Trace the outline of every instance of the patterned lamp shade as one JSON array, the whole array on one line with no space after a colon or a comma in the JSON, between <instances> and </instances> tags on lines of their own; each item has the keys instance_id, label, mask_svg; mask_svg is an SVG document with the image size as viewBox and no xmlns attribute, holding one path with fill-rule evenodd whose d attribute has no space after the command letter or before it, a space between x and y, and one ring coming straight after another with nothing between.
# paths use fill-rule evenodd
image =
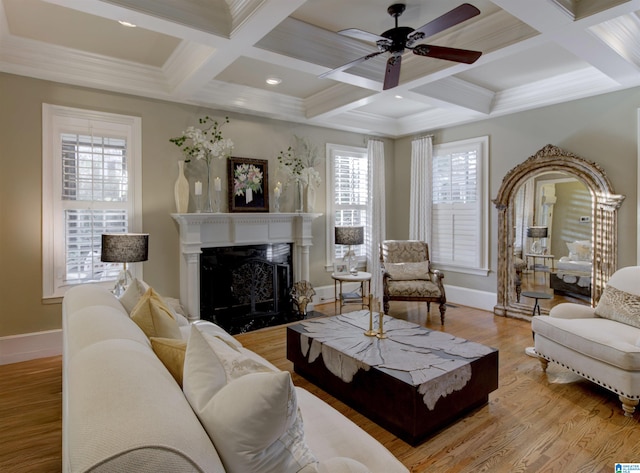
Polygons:
<instances>
[{"instance_id":1,"label":"patterned lamp shade","mask_svg":"<svg viewBox=\"0 0 640 473\"><path fill-rule=\"evenodd\" d=\"M111 262L122 263L148 261L148 234L120 233L122 234L102 234L102 244L101 261L106 262Z\"/></svg>"},{"instance_id":2,"label":"patterned lamp shade","mask_svg":"<svg viewBox=\"0 0 640 473\"><path fill-rule=\"evenodd\" d=\"M527 228L527 237L532 238L547 238L548 234L548 227L544 226L532 226Z\"/></svg>"},{"instance_id":3,"label":"patterned lamp shade","mask_svg":"<svg viewBox=\"0 0 640 473\"><path fill-rule=\"evenodd\" d=\"M335 244L342 245L360 245L364 243L364 227L335 227Z\"/></svg>"}]
</instances>

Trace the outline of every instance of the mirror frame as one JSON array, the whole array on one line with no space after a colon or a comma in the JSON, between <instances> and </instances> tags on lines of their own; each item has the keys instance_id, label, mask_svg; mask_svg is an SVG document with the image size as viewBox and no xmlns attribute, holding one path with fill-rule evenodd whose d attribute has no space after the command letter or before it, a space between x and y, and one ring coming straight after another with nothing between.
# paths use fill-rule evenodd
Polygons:
<instances>
[{"instance_id":1,"label":"mirror frame","mask_svg":"<svg viewBox=\"0 0 640 473\"><path fill-rule=\"evenodd\" d=\"M510 170L504 177L497 196L493 201L498 211L498 270L497 305L493 308L496 315L512 317L531 320L531 306L516 301L514 258L515 197L518 190L526 181L541 174L552 172L562 172L568 174L584 183L592 197L592 240L593 254L591 296L591 307L597 304L606 282L617 268L617 211L626 197L614 193L613 188L605 172L598 164L589 161L555 146L548 144L522 163ZM542 313L549 313L544 308Z\"/></svg>"}]
</instances>

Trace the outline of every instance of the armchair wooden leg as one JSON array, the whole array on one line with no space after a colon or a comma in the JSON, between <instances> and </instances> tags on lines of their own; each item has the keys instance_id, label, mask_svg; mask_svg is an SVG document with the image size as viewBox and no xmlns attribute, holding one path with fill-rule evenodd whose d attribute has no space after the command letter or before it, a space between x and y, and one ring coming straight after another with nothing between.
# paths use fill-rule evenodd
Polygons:
<instances>
[{"instance_id":1,"label":"armchair wooden leg","mask_svg":"<svg viewBox=\"0 0 640 473\"><path fill-rule=\"evenodd\" d=\"M446 306L443 302L439 307L441 321L441 325L444 325L445 315L446 310Z\"/></svg>"},{"instance_id":2,"label":"armchair wooden leg","mask_svg":"<svg viewBox=\"0 0 640 473\"><path fill-rule=\"evenodd\" d=\"M539 359L541 366L543 372L546 372L548 365L549 362L545 358L539 357Z\"/></svg>"},{"instance_id":3,"label":"armchair wooden leg","mask_svg":"<svg viewBox=\"0 0 640 473\"><path fill-rule=\"evenodd\" d=\"M427 313L430 314L430 302L427 301L426 303L427 305Z\"/></svg>"},{"instance_id":4,"label":"armchair wooden leg","mask_svg":"<svg viewBox=\"0 0 640 473\"><path fill-rule=\"evenodd\" d=\"M383 297L383 312L384 314L388 314L389 312L389 299L385 297Z\"/></svg>"},{"instance_id":5,"label":"armchair wooden leg","mask_svg":"<svg viewBox=\"0 0 640 473\"><path fill-rule=\"evenodd\" d=\"M626 417L633 417L634 412L636 407L639 403L639 400L633 400L619 394L619 399L622 404L622 408Z\"/></svg>"}]
</instances>

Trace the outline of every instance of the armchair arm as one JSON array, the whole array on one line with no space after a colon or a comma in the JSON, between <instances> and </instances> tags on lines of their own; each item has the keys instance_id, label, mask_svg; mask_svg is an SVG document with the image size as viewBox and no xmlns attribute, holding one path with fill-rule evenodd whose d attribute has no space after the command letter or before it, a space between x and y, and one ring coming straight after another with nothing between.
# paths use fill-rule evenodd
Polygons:
<instances>
[{"instance_id":1,"label":"armchair arm","mask_svg":"<svg viewBox=\"0 0 640 473\"><path fill-rule=\"evenodd\" d=\"M567 319L579 319L594 318L596 317L594 308L587 305L572 303L562 303L555 306L550 310L549 315L551 317Z\"/></svg>"},{"instance_id":2,"label":"armchair arm","mask_svg":"<svg viewBox=\"0 0 640 473\"><path fill-rule=\"evenodd\" d=\"M441 271L436 269L431 271L432 275L433 275L432 280L438 287L442 296L442 303L446 302L446 296L443 282L444 276L444 275Z\"/></svg>"}]
</instances>

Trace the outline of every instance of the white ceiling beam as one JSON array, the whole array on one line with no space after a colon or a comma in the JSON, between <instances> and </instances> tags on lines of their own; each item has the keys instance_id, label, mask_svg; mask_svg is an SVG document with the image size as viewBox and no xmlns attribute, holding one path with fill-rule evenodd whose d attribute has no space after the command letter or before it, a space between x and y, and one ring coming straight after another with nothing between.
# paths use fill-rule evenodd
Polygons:
<instances>
[{"instance_id":1,"label":"white ceiling beam","mask_svg":"<svg viewBox=\"0 0 640 473\"><path fill-rule=\"evenodd\" d=\"M467 109L486 114L490 114L492 104L494 97L494 92L455 77L450 77L412 89L414 92L425 95L442 103L452 104Z\"/></svg>"},{"instance_id":2,"label":"white ceiling beam","mask_svg":"<svg viewBox=\"0 0 640 473\"><path fill-rule=\"evenodd\" d=\"M181 96L188 96L195 90L199 90L207 84L223 71L245 52L250 50L253 46L300 6L306 0L265 0L259 8L259 15L255 14L245 19L241 25L235 29L229 45L219 48L204 61L199 68L195 70L176 87L175 93Z\"/></svg>"}]
</instances>

